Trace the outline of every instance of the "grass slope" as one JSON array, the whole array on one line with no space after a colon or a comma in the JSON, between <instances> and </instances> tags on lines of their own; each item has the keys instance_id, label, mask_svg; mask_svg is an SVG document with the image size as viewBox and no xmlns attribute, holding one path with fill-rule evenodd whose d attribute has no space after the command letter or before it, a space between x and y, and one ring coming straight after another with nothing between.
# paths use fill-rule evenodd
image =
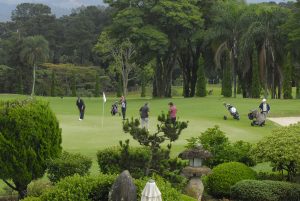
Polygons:
<instances>
[{"instance_id":1,"label":"grass slope","mask_svg":"<svg viewBox=\"0 0 300 201\"><path fill-rule=\"evenodd\" d=\"M261 99L223 98L219 95L214 95L203 98L185 98L177 97L170 99L141 99L135 94L127 97L127 118L139 117L139 109L145 102L149 102L150 112L150 130L155 131L157 120L156 122L157 115L164 111L168 111L168 102L173 101L177 107L179 120L189 121L188 129L184 130L178 141L173 144L172 151L172 155L176 156L179 152L183 150L187 139L193 136L197 136L206 129L215 125L219 125L221 130L225 131L230 140L235 141L242 140L254 143L258 141L263 137L270 134L272 129L279 126L271 122L267 122L266 127L251 127L247 114L250 109L257 108ZM83 98L86 105L86 112L84 121L79 121L78 111L75 105L76 98L72 97L58 98L60 97L38 97L38 98L49 102L51 107L56 114L62 129L63 143L62 145L65 150L72 152L79 152L92 158L96 161L96 151L112 146L118 146L119 140L132 139L128 134L124 134L122 130L122 121L120 116L110 116L111 104L119 99L109 95L104 110L103 128L102 125L102 98ZM269 100L271 107L271 111L270 116L300 116L300 100ZM237 107L241 117L241 121L233 120L223 105L224 102L232 104ZM0 94L0 100L5 100L17 98L25 98L25 96ZM92 169L92 173L96 173L98 168L95 161ZM131 145L139 146L134 140L131 140ZM228 120L223 120L224 115L229 116ZM218 94L218 87L213 92Z\"/></svg>"}]
</instances>

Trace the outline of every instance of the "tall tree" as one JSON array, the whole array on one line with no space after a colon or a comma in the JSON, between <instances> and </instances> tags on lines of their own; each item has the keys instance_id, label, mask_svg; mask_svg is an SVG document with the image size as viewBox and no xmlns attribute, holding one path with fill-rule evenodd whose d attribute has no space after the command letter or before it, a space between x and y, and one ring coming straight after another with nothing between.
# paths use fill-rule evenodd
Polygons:
<instances>
[{"instance_id":1,"label":"tall tree","mask_svg":"<svg viewBox=\"0 0 300 201\"><path fill-rule=\"evenodd\" d=\"M239 60L238 62L239 55L238 57L239 49L239 41L247 24L248 19L245 15L246 5L244 1L240 0L234 1L221 1L216 4L213 9L214 10L213 25L208 34L208 38L212 40L219 41L220 46L219 46L218 50L224 50L228 49L230 51L231 59L233 64L232 73L233 79L234 97L236 97L237 89L237 75ZM220 66L219 62L221 57L222 51L217 51L216 55L217 61L217 66Z\"/></svg>"},{"instance_id":2,"label":"tall tree","mask_svg":"<svg viewBox=\"0 0 300 201\"><path fill-rule=\"evenodd\" d=\"M291 55L292 54L288 53L286 61L284 67L283 72L284 70L283 89L283 98L286 99L291 99L293 98L292 93L292 64Z\"/></svg>"},{"instance_id":3,"label":"tall tree","mask_svg":"<svg viewBox=\"0 0 300 201\"><path fill-rule=\"evenodd\" d=\"M200 57L198 63L199 61L199 66L197 74L197 81L196 96L203 97L207 96L206 95L206 79L204 69L204 58L202 57Z\"/></svg>"},{"instance_id":4,"label":"tall tree","mask_svg":"<svg viewBox=\"0 0 300 201\"><path fill-rule=\"evenodd\" d=\"M139 62L142 62L141 66L145 65L151 60L156 59L156 65L154 69L153 90L153 96L160 97L171 97L171 90L172 74L177 58L180 40L191 31L201 22L201 15L199 15L199 10L195 5L196 1L181 0L175 1L170 0L154 1L142 1L142 2L126 0L125 1L117 0L118 1L107 0L106 2L116 9L117 11L113 20L112 29L113 34L119 38L129 37L129 38L139 49Z\"/></svg>"},{"instance_id":5,"label":"tall tree","mask_svg":"<svg viewBox=\"0 0 300 201\"><path fill-rule=\"evenodd\" d=\"M114 39L109 37L109 33L107 32L102 32L101 36L100 34L99 40L95 47L96 50L105 55L110 55L113 59L114 63L113 64L118 72L121 74L122 78L123 93L125 97L127 95L128 87L128 83L130 79L129 75L133 71L138 67L134 61L134 57L136 56L136 50L134 46L130 41L128 38L123 39L123 41L118 41Z\"/></svg>"},{"instance_id":6,"label":"tall tree","mask_svg":"<svg viewBox=\"0 0 300 201\"><path fill-rule=\"evenodd\" d=\"M269 89L271 92L271 98L279 97L279 99L281 95L282 79L283 81L282 68L286 41L285 40L286 36L282 29L279 29L280 26L284 24L287 19L288 15L288 10L277 5L271 4L259 4L254 6L255 12L255 20L251 24L247 30L247 40L245 40L245 43L255 41L256 46L259 51L260 77L262 81L265 92L266 97ZM278 93L277 95L276 89L278 89Z\"/></svg>"},{"instance_id":7,"label":"tall tree","mask_svg":"<svg viewBox=\"0 0 300 201\"><path fill-rule=\"evenodd\" d=\"M49 49L47 40L44 37L40 36L31 36L26 38L25 38L22 45L22 49L20 55L23 61L29 65L32 66L32 77L33 75L32 87L31 96L34 96L35 92L36 71L37 65L40 63L45 62L49 55Z\"/></svg>"}]
</instances>

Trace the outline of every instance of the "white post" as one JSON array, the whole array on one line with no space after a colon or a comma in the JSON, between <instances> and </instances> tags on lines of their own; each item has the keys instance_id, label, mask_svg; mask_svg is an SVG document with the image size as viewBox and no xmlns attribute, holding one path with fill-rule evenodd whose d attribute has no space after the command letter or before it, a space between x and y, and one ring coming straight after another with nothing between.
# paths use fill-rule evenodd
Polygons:
<instances>
[{"instance_id":1,"label":"white post","mask_svg":"<svg viewBox=\"0 0 300 201\"><path fill-rule=\"evenodd\" d=\"M105 103L103 99L103 106L102 110L103 108L102 115L102 127L103 129L104 116L104 112L105 106L104 108Z\"/></svg>"}]
</instances>

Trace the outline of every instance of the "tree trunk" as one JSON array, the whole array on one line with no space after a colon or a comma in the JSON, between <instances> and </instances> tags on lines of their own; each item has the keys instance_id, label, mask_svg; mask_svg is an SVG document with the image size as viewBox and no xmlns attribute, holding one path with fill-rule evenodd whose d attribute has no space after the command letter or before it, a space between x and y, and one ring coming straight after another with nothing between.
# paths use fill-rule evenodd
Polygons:
<instances>
[{"instance_id":1,"label":"tree trunk","mask_svg":"<svg viewBox=\"0 0 300 201\"><path fill-rule=\"evenodd\" d=\"M199 68L200 51L200 45L198 45L195 52L192 51L192 48L190 48L192 52L192 63L191 80L191 84L190 97L194 97L195 95L197 79L198 77L197 72Z\"/></svg>"},{"instance_id":2,"label":"tree trunk","mask_svg":"<svg viewBox=\"0 0 300 201\"><path fill-rule=\"evenodd\" d=\"M237 78L238 61L237 48L237 40L238 39L234 38L233 51L233 58L234 56L233 61L234 61L233 64L233 81L234 87L233 85L234 89L234 98L236 98L237 90L237 81L236 76Z\"/></svg>"},{"instance_id":3,"label":"tree trunk","mask_svg":"<svg viewBox=\"0 0 300 201\"><path fill-rule=\"evenodd\" d=\"M172 55L172 54L167 57L168 58L163 60L163 58L159 57L157 59L157 63L155 71L154 81L155 87L152 89L157 91L153 91L153 96L162 98L163 97L171 97L171 91L172 73L176 57L175 56L177 55Z\"/></svg>"},{"instance_id":4,"label":"tree trunk","mask_svg":"<svg viewBox=\"0 0 300 201\"><path fill-rule=\"evenodd\" d=\"M34 62L33 69L33 81L32 88L31 97L33 97L35 93L35 88L36 74L36 65Z\"/></svg>"}]
</instances>

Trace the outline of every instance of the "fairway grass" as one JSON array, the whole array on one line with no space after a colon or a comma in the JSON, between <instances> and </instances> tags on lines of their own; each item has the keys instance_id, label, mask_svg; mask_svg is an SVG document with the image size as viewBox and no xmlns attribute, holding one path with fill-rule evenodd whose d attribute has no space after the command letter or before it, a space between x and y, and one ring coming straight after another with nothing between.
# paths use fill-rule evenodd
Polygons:
<instances>
[{"instance_id":1,"label":"fairway grass","mask_svg":"<svg viewBox=\"0 0 300 201\"><path fill-rule=\"evenodd\" d=\"M172 156L176 156L183 150L188 138L198 136L208 128L218 125L222 131L224 131L231 141L243 140L248 142L255 143L265 136L271 134L271 130L280 126L268 120L265 127L250 127L250 121L247 117L249 110L257 108L261 100L260 99L224 98L218 95L209 96L204 98L187 98L177 97L170 99L159 99L141 98L134 95L127 97L127 117L139 118L139 109L145 102L149 102L150 112L150 133L156 130L157 117L162 111L167 112L168 108L168 102L173 101L177 108L179 120L184 121L188 121L188 128L183 131L179 139L172 145ZM125 134L122 130L122 123L121 116L111 116L110 111L112 103L120 99L109 96L105 104L103 126L102 125L102 98L93 98L83 97L86 107L85 119L82 121L78 121L79 115L75 104L76 98L72 97L67 97L63 98L57 97L38 97L36 98L49 102L51 107L57 116L62 130L62 145L63 149L74 153L77 152L92 158L93 160L92 174L98 173L98 166L96 162L96 155L97 151L111 146L118 146L120 140L130 139L131 146L139 146L137 142L132 139L129 134ZM270 116L275 117L300 116L300 100L268 100L271 107L271 111ZM223 105L224 102L230 103L236 107L242 119L239 121L233 119ZM0 98L2 100L27 98L24 96L2 94ZM227 115L228 120L223 120L223 115Z\"/></svg>"}]
</instances>

